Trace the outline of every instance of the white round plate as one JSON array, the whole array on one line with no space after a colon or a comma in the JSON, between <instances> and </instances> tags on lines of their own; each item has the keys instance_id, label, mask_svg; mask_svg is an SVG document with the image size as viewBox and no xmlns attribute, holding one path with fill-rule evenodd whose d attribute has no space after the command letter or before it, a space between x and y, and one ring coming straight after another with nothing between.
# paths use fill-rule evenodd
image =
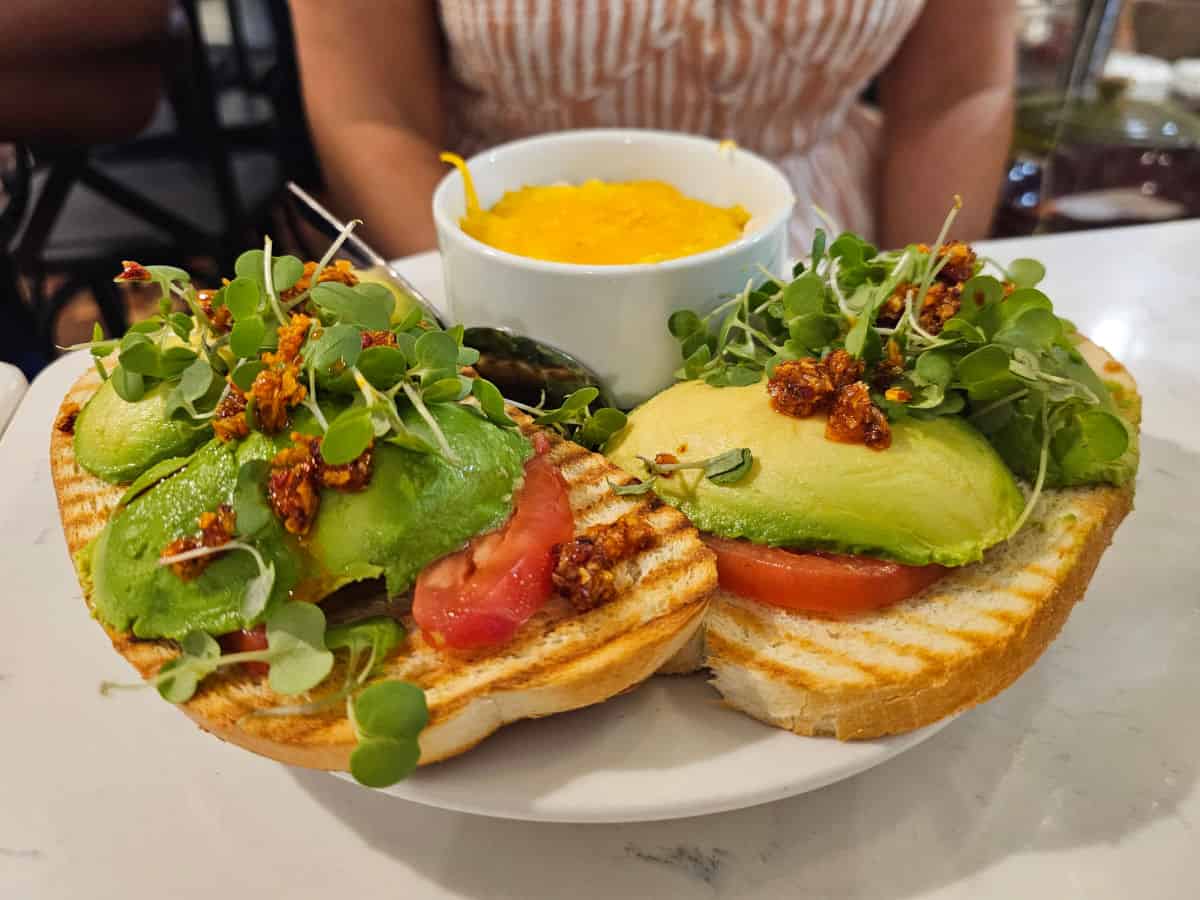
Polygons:
<instances>
[{"instance_id":1,"label":"white round plate","mask_svg":"<svg viewBox=\"0 0 1200 900\"><path fill-rule=\"evenodd\" d=\"M562 822L626 822L668 819L708 814L756 805L817 789L874 767L937 733L950 719L912 733L877 741L844 743L825 738L805 738L767 726L722 705L719 695L699 676L658 676L625 696L586 709L508 726L463 756L421 770L385 793L434 807L511 819ZM394 263L435 305L442 302L440 262L433 252Z\"/></svg>"}]
</instances>

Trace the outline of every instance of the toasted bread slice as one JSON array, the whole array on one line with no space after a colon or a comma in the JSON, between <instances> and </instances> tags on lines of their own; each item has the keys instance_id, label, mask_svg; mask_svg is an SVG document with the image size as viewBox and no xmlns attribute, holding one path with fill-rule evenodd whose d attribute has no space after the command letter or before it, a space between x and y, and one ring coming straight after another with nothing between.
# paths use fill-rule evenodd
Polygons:
<instances>
[{"instance_id":1,"label":"toasted bread slice","mask_svg":"<svg viewBox=\"0 0 1200 900\"><path fill-rule=\"evenodd\" d=\"M677 672L701 662L713 672L712 682L730 705L762 721L804 735L833 735L840 739L868 739L912 730L976 705L1000 692L1030 667L1059 632L1075 603L1083 596L1100 557L1132 505L1133 484L1121 487L1103 486L1045 491L1028 523L1013 539L989 551L982 562L956 570L911 599L867 615L840 619L793 613L720 591L714 596L703 630L670 665ZM1101 377L1120 386L1124 408L1135 425L1140 416L1136 386L1126 370L1092 343L1084 342L1079 348Z\"/></svg>"},{"instance_id":2,"label":"toasted bread slice","mask_svg":"<svg viewBox=\"0 0 1200 900\"><path fill-rule=\"evenodd\" d=\"M422 765L463 753L506 723L594 704L633 687L651 675L689 639L700 624L716 582L715 560L685 516L651 498L619 497L612 493L608 482L625 483L632 480L599 455L553 437L549 456L567 480L578 533L630 513L645 518L657 535L654 545L623 565L617 574L618 598L584 614L571 614L564 602L554 602L524 627L512 642L494 651L467 655L439 651L425 642L414 627L404 647L386 663L378 678L411 680L425 688L431 721L420 737ZM181 708L201 727L234 744L293 765L343 771L355 744L354 734L340 707L325 715L280 717L251 716L255 711L297 702L272 693L264 679L237 671L221 672L207 679L198 694ZM78 554L103 528L124 491L86 474L75 462L70 433L56 428L51 439L51 467L66 538L90 607L90 581ZM174 642L143 640L107 629L114 647L146 678L179 652ZM72 409L82 406L99 384L99 376L91 370L75 383L64 400L59 420L66 423Z\"/></svg>"}]
</instances>

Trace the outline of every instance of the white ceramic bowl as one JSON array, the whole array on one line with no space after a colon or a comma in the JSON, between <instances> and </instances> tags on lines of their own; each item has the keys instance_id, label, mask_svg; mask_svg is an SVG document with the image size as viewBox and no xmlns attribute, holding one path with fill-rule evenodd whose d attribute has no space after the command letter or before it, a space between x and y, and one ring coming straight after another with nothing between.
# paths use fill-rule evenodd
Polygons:
<instances>
[{"instance_id":1,"label":"white ceramic bowl","mask_svg":"<svg viewBox=\"0 0 1200 900\"><path fill-rule=\"evenodd\" d=\"M704 253L651 264L596 266L539 261L491 248L464 233L458 223L465 213L464 181L457 172L448 173L434 193L433 209L443 264L446 296L453 321L507 328L542 340L577 357L600 374L619 405L630 407L670 384L680 360L678 344L666 330L669 313L683 307L706 311L743 288L748 280L762 281L761 267L780 276L786 263L787 224L795 200L787 179L774 165L743 149L721 148L717 141L678 133L630 129L600 129L551 133L498 146L467 161L482 205L489 208L507 191L526 186L599 179L609 181L651 179L669 182L691 197L723 207L740 203L752 216L742 239Z\"/></svg>"}]
</instances>

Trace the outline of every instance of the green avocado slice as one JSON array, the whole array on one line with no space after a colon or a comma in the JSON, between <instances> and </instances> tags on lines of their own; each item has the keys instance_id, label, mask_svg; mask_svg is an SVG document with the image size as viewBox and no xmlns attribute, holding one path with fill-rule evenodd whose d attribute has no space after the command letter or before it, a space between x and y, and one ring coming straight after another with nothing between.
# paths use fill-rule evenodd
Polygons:
<instances>
[{"instance_id":1,"label":"green avocado slice","mask_svg":"<svg viewBox=\"0 0 1200 900\"><path fill-rule=\"evenodd\" d=\"M93 475L112 483L130 482L153 464L173 456L185 456L212 436L208 426L198 429L185 422L168 419L165 414L169 385L161 382L152 388L137 402L131 403L120 398L110 382L106 381L86 403L76 419L74 429L74 452L79 465Z\"/></svg>"},{"instance_id":2,"label":"green avocado slice","mask_svg":"<svg viewBox=\"0 0 1200 900\"><path fill-rule=\"evenodd\" d=\"M154 486L113 516L97 539L92 551L93 604L99 618L110 627L144 638L180 638L196 628L216 635L251 626L240 614L246 583L259 573L255 562L246 551L229 552L214 560L197 579L185 582L157 562L164 547L175 538L196 533L199 515L231 500L240 465L253 459L268 459L276 452L272 441L254 434L238 446L213 440L199 450L183 470ZM266 560L274 562L276 575L269 606L282 600L304 575L311 575L311 563L277 521L272 520L254 542Z\"/></svg>"},{"instance_id":3,"label":"green avocado slice","mask_svg":"<svg viewBox=\"0 0 1200 900\"><path fill-rule=\"evenodd\" d=\"M435 404L433 412L459 462L456 466L435 455L418 453L387 445L375 447L373 478L366 489L355 494L323 490L320 512L305 544L323 570L340 583L383 575L390 595L408 590L423 567L466 544L472 537L501 525L512 512L512 495L522 476L524 463L532 451L530 443L515 430L497 428L459 404ZM411 409L403 417L408 428L433 442L431 431Z\"/></svg>"},{"instance_id":4,"label":"green avocado slice","mask_svg":"<svg viewBox=\"0 0 1200 900\"><path fill-rule=\"evenodd\" d=\"M530 443L515 430L501 429L457 404L438 404L432 410L461 465L386 444L375 446L373 479L365 490L349 494L323 488L316 523L302 541L285 532L276 519L254 538L253 544L276 568L276 577L268 609L287 598L317 601L349 582L383 575L392 594L408 589L423 566L461 547L476 535L501 525L512 512L512 495L522 476L524 460L532 453ZM157 562L163 548L175 538L196 533L199 515L231 500L240 466L253 459L269 459L287 437L270 440L256 433L235 447L215 440L201 448L183 470L155 485L114 515L96 541L90 561L95 612L108 626L145 638L179 638L195 629L218 635L254 625L240 616L245 585L259 571L249 553L234 550L214 560L194 581L185 582ZM427 426L413 413L405 417L410 429L431 438ZM304 415L293 426L305 432L312 426Z\"/></svg>"},{"instance_id":5,"label":"green avocado slice","mask_svg":"<svg viewBox=\"0 0 1200 900\"><path fill-rule=\"evenodd\" d=\"M750 474L736 484L722 486L705 479L698 470L684 470L654 484L659 496L685 513L702 531L761 544L802 549L820 549L886 558L910 565L940 564L954 567L976 561L987 548L1005 539L1023 510L1024 498L1009 469L979 432L956 417L892 423L892 446L883 452L825 439L825 417L793 418L774 411L763 384L716 388L693 380L672 386L631 413L627 428L614 437L605 451L614 463L638 478L647 472L638 457L672 452L682 460L700 460L737 447L749 447L755 459Z\"/></svg>"}]
</instances>

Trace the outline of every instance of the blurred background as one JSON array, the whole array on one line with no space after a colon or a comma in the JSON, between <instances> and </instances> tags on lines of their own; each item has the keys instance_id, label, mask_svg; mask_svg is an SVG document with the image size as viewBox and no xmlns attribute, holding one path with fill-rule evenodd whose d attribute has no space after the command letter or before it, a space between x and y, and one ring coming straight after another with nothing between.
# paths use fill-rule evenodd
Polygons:
<instances>
[{"instance_id":1,"label":"blurred background","mask_svg":"<svg viewBox=\"0 0 1200 900\"><path fill-rule=\"evenodd\" d=\"M37 0L5 0L0 15L0 357L32 376L64 347L88 339L95 320L112 336L139 316L139 297L111 283L123 259L179 264L215 284L239 253L271 233L278 245L314 257L280 194L288 178L319 192L321 175L302 107L291 18L286 0L132 0L124 16L89 14L85 5ZM1013 0L1019 10L1016 120L1006 176L995 206L992 235L1007 236L1162 221L1200 214L1200 0Z\"/></svg>"}]
</instances>

